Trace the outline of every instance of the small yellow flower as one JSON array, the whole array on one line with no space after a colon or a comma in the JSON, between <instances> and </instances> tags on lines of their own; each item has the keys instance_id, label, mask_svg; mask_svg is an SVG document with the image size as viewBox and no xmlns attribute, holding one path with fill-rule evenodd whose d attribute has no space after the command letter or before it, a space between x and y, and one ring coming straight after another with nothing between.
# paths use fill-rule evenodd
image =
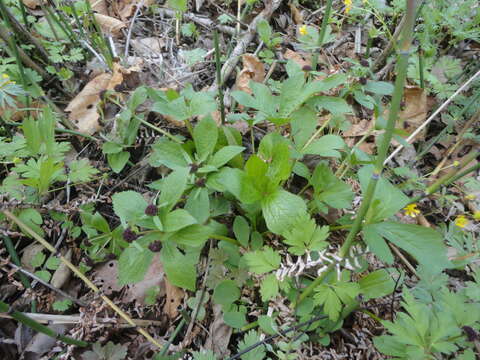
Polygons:
<instances>
[{"instance_id":1,"label":"small yellow flower","mask_svg":"<svg viewBox=\"0 0 480 360\"><path fill-rule=\"evenodd\" d=\"M480 210L476 210L473 215L474 220L479 221L480 221Z\"/></svg>"},{"instance_id":2,"label":"small yellow flower","mask_svg":"<svg viewBox=\"0 0 480 360\"><path fill-rule=\"evenodd\" d=\"M453 166L456 167L460 165L460 162L456 160L453 162Z\"/></svg>"},{"instance_id":3,"label":"small yellow flower","mask_svg":"<svg viewBox=\"0 0 480 360\"><path fill-rule=\"evenodd\" d=\"M9 75L4 73L3 75L2 73L2 78L4 79L8 79L9 77Z\"/></svg>"},{"instance_id":4,"label":"small yellow flower","mask_svg":"<svg viewBox=\"0 0 480 360\"><path fill-rule=\"evenodd\" d=\"M300 36L301 35L307 35L307 27L306 25L302 25L299 29Z\"/></svg>"},{"instance_id":5,"label":"small yellow flower","mask_svg":"<svg viewBox=\"0 0 480 360\"><path fill-rule=\"evenodd\" d=\"M348 14L350 11L352 7L352 0L344 0L345 8L345 14L349 15Z\"/></svg>"},{"instance_id":6,"label":"small yellow flower","mask_svg":"<svg viewBox=\"0 0 480 360\"><path fill-rule=\"evenodd\" d=\"M456 226L461 227L459 228L464 228L469 222L467 218L463 215L459 215L455 220L454 222Z\"/></svg>"},{"instance_id":7,"label":"small yellow flower","mask_svg":"<svg viewBox=\"0 0 480 360\"><path fill-rule=\"evenodd\" d=\"M465 199L468 200L473 200L477 197L476 196L475 194L469 194L465 196Z\"/></svg>"},{"instance_id":8,"label":"small yellow flower","mask_svg":"<svg viewBox=\"0 0 480 360\"><path fill-rule=\"evenodd\" d=\"M420 215L420 211L417 207L417 204L409 204L404 208L405 212L406 215L415 218L419 213Z\"/></svg>"}]
</instances>

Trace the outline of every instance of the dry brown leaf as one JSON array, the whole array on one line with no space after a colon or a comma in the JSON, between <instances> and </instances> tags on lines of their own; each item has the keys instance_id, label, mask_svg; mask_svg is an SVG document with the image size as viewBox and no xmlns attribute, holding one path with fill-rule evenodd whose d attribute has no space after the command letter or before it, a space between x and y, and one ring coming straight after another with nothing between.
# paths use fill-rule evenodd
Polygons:
<instances>
[{"instance_id":1,"label":"dry brown leaf","mask_svg":"<svg viewBox=\"0 0 480 360\"><path fill-rule=\"evenodd\" d=\"M236 88L239 90L244 91L251 94L252 92L249 86L250 81L263 82L265 75L265 69L263 63L255 56L251 54L244 54L242 57L243 64L243 68L238 75L236 81Z\"/></svg>"},{"instance_id":2,"label":"dry brown leaf","mask_svg":"<svg viewBox=\"0 0 480 360\"><path fill-rule=\"evenodd\" d=\"M104 15L109 15L108 9L108 5L106 1L107 0L88 0L92 9L97 13Z\"/></svg>"},{"instance_id":3,"label":"dry brown leaf","mask_svg":"<svg viewBox=\"0 0 480 360\"><path fill-rule=\"evenodd\" d=\"M31 264L32 261L36 254L44 249L43 245L34 242L25 247L22 254L21 261L22 267L26 270L30 272L34 272L34 268Z\"/></svg>"},{"instance_id":4,"label":"dry brown leaf","mask_svg":"<svg viewBox=\"0 0 480 360\"><path fill-rule=\"evenodd\" d=\"M289 49L287 49L283 55L285 59L295 61L302 69L306 66L311 66L311 60L307 54L303 53L296 52Z\"/></svg>"},{"instance_id":5,"label":"dry brown leaf","mask_svg":"<svg viewBox=\"0 0 480 360\"><path fill-rule=\"evenodd\" d=\"M123 82L123 75L127 75L140 69L136 67L125 69L118 64L114 62L112 73L104 73L97 76L90 81L74 99L70 102L65 110L66 112L70 112L69 119L75 124L79 131L91 135L100 129L100 125L98 121L100 116L98 112L97 107L101 100L100 95L104 90L113 90L115 87Z\"/></svg>"},{"instance_id":6,"label":"dry brown leaf","mask_svg":"<svg viewBox=\"0 0 480 360\"><path fill-rule=\"evenodd\" d=\"M131 42L132 46L139 56L143 56L149 58L157 58L161 56L162 50L165 46L165 42L163 39L156 37L149 37L147 38L137 39L133 39Z\"/></svg>"},{"instance_id":7,"label":"dry brown leaf","mask_svg":"<svg viewBox=\"0 0 480 360\"><path fill-rule=\"evenodd\" d=\"M153 287L158 286L160 290L159 296L163 296L165 293L165 276L162 264L160 260L160 256L157 252L152 260L151 264L146 273L143 280L128 287L124 297L122 299L123 302L130 302L135 300L138 304L145 305L145 300L147 291ZM167 300L168 298L168 292L167 294Z\"/></svg>"},{"instance_id":8,"label":"dry brown leaf","mask_svg":"<svg viewBox=\"0 0 480 360\"><path fill-rule=\"evenodd\" d=\"M93 278L95 282L105 295L110 295L114 291L120 291L123 287L118 285L117 281L118 277L118 263L115 259L103 264L96 267L94 271Z\"/></svg>"},{"instance_id":9,"label":"dry brown leaf","mask_svg":"<svg viewBox=\"0 0 480 360\"><path fill-rule=\"evenodd\" d=\"M426 92L422 89L418 87L414 86L406 86L404 90L404 97L405 107L400 113L398 117L404 121L404 127L407 132L411 133L417 129L425 120L427 116L427 96ZM424 130L417 139L423 139L425 132Z\"/></svg>"},{"instance_id":10,"label":"dry brown leaf","mask_svg":"<svg viewBox=\"0 0 480 360\"><path fill-rule=\"evenodd\" d=\"M353 137L362 136L366 134L372 127L374 122L363 119L356 123L353 123L351 127L346 131L342 134L346 137Z\"/></svg>"},{"instance_id":11,"label":"dry brown leaf","mask_svg":"<svg viewBox=\"0 0 480 360\"><path fill-rule=\"evenodd\" d=\"M166 301L163 310L168 316L170 320L176 318L179 312L178 310L183 301L185 293L182 289L172 285L166 278L164 282L165 287L166 297Z\"/></svg>"},{"instance_id":12,"label":"dry brown leaf","mask_svg":"<svg viewBox=\"0 0 480 360\"><path fill-rule=\"evenodd\" d=\"M57 288L61 289L66 282L67 282L71 275L71 271L69 267L64 263L62 262L59 266L55 271L51 279L51 285ZM68 249L67 253L63 256L69 261L71 261L72 255L72 249Z\"/></svg>"},{"instance_id":13,"label":"dry brown leaf","mask_svg":"<svg viewBox=\"0 0 480 360\"><path fill-rule=\"evenodd\" d=\"M127 26L124 22L113 17L97 13L94 14L96 20L103 31L110 34L115 37L121 35L121 30Z\"/></svg>"},{"instance_id":14,"label":"dry brown leaf","mask_svg":"<svg viewBox=\"0 0 480 360\"><path fill-rule=\"evenodd\" d=\"M122 0L118 1L113 1L111 5L112 9L112 13L119 17L121 20L125 20L134 15L136 8L142 4L142 0ZM143 7L147 7L153 4L155 0L143 0Z\"/></svg>"},{"instance_id":15,"label":"dry brown leaf","mask_svg":"<svg viewBox=\"0 0 480 360\"><path fill-rule=\"evenodd\" d=\"M29 8L34 9L40 6L41 2L41 0L22 0L23 4L27 6Z\"/></svg>"},{"instance_id":16,"label":"dry brown leaf","mask_svg":"<svg viewBox=\"0 0 480 360\"><path fill-rule=\"evenodd\" d=\"M293 20L294 20L295 24L300 25L302 25L304 22L303 16L300 11L294 4L295 3L290 2L289 5Z\"/></svg>"},{"instance_id":17,"label":"dry brown leaf","mask_svg":"<svg viewBox=\"0 0 480 360\"><path fill-rule=\"evenodd\" d=\"M205 346L206 350L211 350L222 358L228 357L229 353L228 346L232 332L232 328L225 323L223 319L223 313L221 305L216 304L213 308L214 320L211 324L209 330L209 336L206 341Z\"/></svg>"}]
</instances>

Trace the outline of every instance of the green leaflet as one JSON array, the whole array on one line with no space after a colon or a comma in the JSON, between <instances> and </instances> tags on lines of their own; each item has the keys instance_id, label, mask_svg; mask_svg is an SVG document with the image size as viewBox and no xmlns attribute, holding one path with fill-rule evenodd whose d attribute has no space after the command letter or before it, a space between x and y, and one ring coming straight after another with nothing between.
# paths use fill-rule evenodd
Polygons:
<instances>
[{"instance_id":1,"label":"green leaflet","mask_svg":"<svg viewBox=\"0 0 480 360\"><path fill-rule=\"evenodd\" d=\"M300 197L282 189L278 189L273 193L262 200L262 210L265 221L269 230L277 234L282 234L290 228L295 222L298 217L306 213L307 209L304 200Z\"/></svg>"}]
</instances>

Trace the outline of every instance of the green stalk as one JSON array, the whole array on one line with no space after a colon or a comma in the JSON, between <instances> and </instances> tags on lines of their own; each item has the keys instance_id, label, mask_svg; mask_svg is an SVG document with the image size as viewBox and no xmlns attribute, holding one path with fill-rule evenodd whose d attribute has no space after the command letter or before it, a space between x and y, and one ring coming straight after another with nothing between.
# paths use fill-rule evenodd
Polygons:
<instances>
[{"instance_id":1,"label":"green stalk","mask_svg":"<svg viewBox=\"0 0 480 360\"><path fill-rule=\"evenodd\" d=\"M5 246L10 256L11 260L15 265L20 266L21 266L20 258L19 258L15 248L10 238L2 235L2 239ZM20 280L25 288L31 288L31 284L29 280L23 273L18 273ZM31 312L36 312L36 301L34 298L31 303Z\"/></svg>"},{"instance_id":2,"label":"green stalk","mask_svg":"<svg viewBox=\"0 0 480 360\"><path fill-rule=\"evenodd\" d=\"M420 48L418 52L419 71L420 84L420 88L425 89L424 72L424 57L423 50Z\"/></svg>"},{"instance_id":3,"label":"green stalk","mask_svg":"<svg viewBox=\"0 0 480 360\"><path fill-rule=\"evenodd\" d=\"M161 357L166 355L168 351L169 347L173 342L178 334L184 326L185 326L186 322L185 318L182 318L180 322L175 329L171 335L169 339L160 352L159 355Z\"/></svg>"},{"instance_id":4,"label":"green stalk","mask_svg":"<svg viewBox=\"0 0 480 360\"><path fill-rule=\"evenodd\" d=\"M318 42L318 51L315 51L314 55L312 59L312 67L313 71L316 71L317 67L320 49L322 47L324 40L328 23L330 18L331 11L333 0L327 0L326 8L325 13L323 17L321 28L319 35Z\"/></svg>"},{"instance_id":5,"label":"green stalk","mask_svg":"<svg viewBox=\"0 0 480 360\"><path fill-rule=\"evenodd\" d=\"M88 346L88 343L84 341L74 339L70 337L62 335L32 319L24 314L20 312L12 310L9 305L1 301L0 302L0 312L9 313L12 318L38 332L59 340L67 344L74 345L81 347L85 347Z\"/></svg>"},{"instance_id":6,"label":"green stalk","mask_svg":"<svg viewBox=\"0 0 480 360\"><path fill-rule=\"evenodd\" d=\"M415 17L415 0L407 0L407 11L405 24L400 45L397 66L397 75L395 83L395 88L390 107L389 117L383 138L378 151L373 173L364 196L362 203L357 213L355 220L345 241L341 247L338 254L340 258L344 258L348 253L356 238L356 235L361 231L363 221L369 209L372 202L377 184L383 169L383 166L395 127L404 90L404 86L406 78L409 54L413 33L413 28ZM334 262L299 295L298 303L302 302L325 278L334 269L335 265Z\"/></svg>"},{"instance_id":7,"label":"green stalk","mask_svg":"<svg viewBox=\"0 0 480 360\"><path fill-rule=\"evenodd\" d=\"M225 117L224 96L222 86L221 66L220 57L219 42L218 33L215 29L213 35L214 41L215 53L216 75L219 101L221 117L221 125L225 124Z\"/></svg>"}]
</instances>

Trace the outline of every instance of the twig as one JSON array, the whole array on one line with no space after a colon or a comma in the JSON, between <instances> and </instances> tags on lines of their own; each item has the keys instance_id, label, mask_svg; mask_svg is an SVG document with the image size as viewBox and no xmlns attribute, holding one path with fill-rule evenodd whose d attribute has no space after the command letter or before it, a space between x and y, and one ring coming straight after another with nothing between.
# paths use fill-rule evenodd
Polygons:
<instances>
[{"instance_id":1,"label":"twig","mask_svg":"<svg viewBox=\"0 0 480 360\"><path fill-rule=\"evenodd\" d=\"M431 116L410 135L406 140L407 143L411 143L416 136L445 108L451 103L456 96L457 96L475 80L480 74L480 70L479 70L442 104ZM384 164L386 164L391 160L403 149L404 145L399 145L385 161Z\"/></svg>"},{"instance_id":2,"label":"twig","mask_svg":"<svg viewBox=\"0 0 480 360\"><path fill-rule=\"evenodd\" d=\"M221 120L221 124L224 125L225 123L225 115L224 96L222 86L221 66L220 55L219 43L218 32L215 30L213 34L214 36L215 55L216 73L217 84L219 100Z\"/></svg>"},{"instance_id":3,"label":"twig","mask_svg":"<svg viewBox=\"0 0 480 360\"><path fill-rule=\"evenodd\" d=\"M401 252L394 244L390 243L388 243L388 244L395 253L405 265L409 270L411 273L418 277L418 276L415 269Z\"/></svg>"},{"instance_id":4,"label":"twig","mask_svg":"<svg viewBox=\"0 0 480 360\"><path fill-rule=\"evenodd\" d=\"M53 314L31 313L23 313L31 318L40 323L53 324L73 324L78 323L82 320L80 315L59 315ZM163 326L163 323L160 321L150 320L136 319L132 319L136 326L140 326L144 327L151 326ZM96 317L96 321L103 324L108 325L118 325L113 323L111 318ZM121 320L120 327L131 327L132 325ZM8 319L12 317L7 314L0 314L0 318L6 318Z\"/></svg>"},{"instance_id":5,"label":"twig","mask_svg":"<svg viewBox=\"0 0 480 360\"><path fill-rule=\"evenodd\" d=\"M126 59L128 55L129 48L131 37L133 27L137 17L139 13L141 8L143 7L144 3L145 0L142 0L140 4L138 5L137 6L129 27L125 48L124 57Z\"/></svg>"},{"instance_id":6,"label":"twig","mask_svg":"<svg viewBox=\"0 0 480 360\"><path fill-rule=\"evenodd\" d=\"M144 336L148 341L159 348L163 347L147 332L143 328L138 328L129 315L122 310L106 296L102 293L98 287L94 284L74 265L62 255L57 255L65 265L71 269L73 273L83 281L94 293L98 294L103 301L113 310L128 323L136 328L137 332ZM35 232L28 226L8 210L3 210L4 215L15 223L52 253L56 254L56 249L49 243Z\"/></svg>"},{"instance_id":7,"label":"twig","mask_svg":"<svg viewBox=\"0 0 480 360\"><path fill-rule=\"evenodd\" d=\"M282 0L271 0L266 6L264 10L258 15L254 18L250 25L248 29L240 39L239 39L237 44L233 50L230 57L224 64L222 68L222 81L228 79L233 70L238 63L241 55L244 53L247 47L254 38L255 37L257 24L260 20L264 19L269 21L273 13L281 4ZM209 90L216 92L218 87L217 82L211 85Z\"/></svg>"}]
</instances>

